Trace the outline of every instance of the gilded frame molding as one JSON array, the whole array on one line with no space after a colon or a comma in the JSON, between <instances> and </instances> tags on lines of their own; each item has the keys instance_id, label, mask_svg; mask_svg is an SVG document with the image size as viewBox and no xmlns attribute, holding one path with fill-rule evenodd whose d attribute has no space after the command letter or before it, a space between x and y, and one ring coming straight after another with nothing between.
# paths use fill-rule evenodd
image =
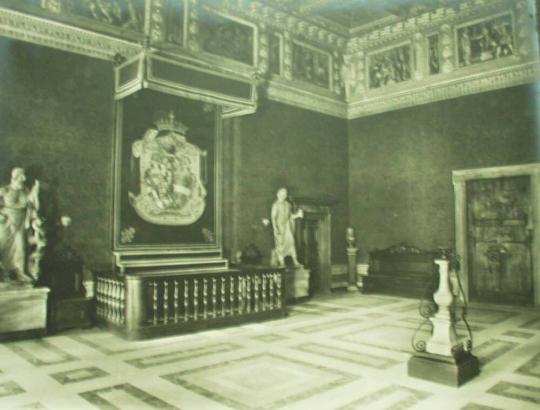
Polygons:
<instances>
[{"instance_id":1,"label":"gilded frame molding","mask_svg":"<svg viewBox=\"0 0 540 410\"><path fill-rule=\"evenodd\" d=\"M222 162L223 150L222 146L223 124L220 107L215 105L214 116L215 123L214 136L214 195L215 201L214 210L215 230L214 234L215 242L211 244L205 244L155 245L122 245L118 240L121 232L120 221L121 186L122 164L122 147L122 139L124 115L123 100L116 100L115 105L115 119L113 153L114 162L113 179L113 198L112 250L118 266L122 268L122 258L132 256L154 256L158 255L167 256L194 254L217 254L221 257L222 251L222 207L216 205L221 203L222 197ZM172 265L178 264L174 259L170 261Z\"/></svg>"}]
</instances>

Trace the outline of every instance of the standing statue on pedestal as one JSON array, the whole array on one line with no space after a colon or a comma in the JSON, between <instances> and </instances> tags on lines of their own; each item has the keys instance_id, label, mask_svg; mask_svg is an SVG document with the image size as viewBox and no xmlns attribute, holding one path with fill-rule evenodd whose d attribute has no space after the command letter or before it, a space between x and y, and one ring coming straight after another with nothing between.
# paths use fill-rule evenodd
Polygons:
<instances>
[{"instance_id":1,"label":"standing statue on pedestal","mask_svg":"<svg viewBox=\"0 0 540 410\"><path fill-rule=\"evenodd\" d=\"M286 188L280 188L277 192L277 200L272 204L271 215L275 244L274 254L277 261L278 266L285 266L285 257L290 256L294 265L299 266L295 245L294 234L294 219L303 217L303 212L301 209L294 213L291 204L287 199L288 193Z\"/></svg>"},{"instance_id":2,"label":"standing statue on pedestal","mask_svg":"<svg viewBox=\"0 0 540 410\"><path fill-rule=\"evenodd\" d=\"M39 266L45 242L42 222L38 215L39 205L38 195L39 191L39 183L36 179L34 186L29 190L25 187L26 176L23 168L14 168L11 173L11 180L9 185L0 188L0 276L6 282L12 282L27 284L31 284L37 281L39 273Z\"/></svg>"}]
</instances>

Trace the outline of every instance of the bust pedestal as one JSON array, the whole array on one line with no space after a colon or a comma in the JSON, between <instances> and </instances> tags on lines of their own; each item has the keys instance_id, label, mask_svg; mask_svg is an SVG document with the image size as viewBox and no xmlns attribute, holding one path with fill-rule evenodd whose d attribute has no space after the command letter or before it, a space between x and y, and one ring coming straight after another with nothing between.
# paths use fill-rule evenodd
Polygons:
<instances>
[{"instance_id":1,"label":"bust pedestal","mask_svg":"<svg viewBox=\"0 0 540 410\"><path fill-rule=\"evenodd\" d=\"M358 249L353 247L347 248L348 268L348 284L347 291L358 291L357 278L357 253Z\"/></svg>"},{"instance_id":2,"label":"bust pedestal","mask_svg":"<svg viewBox=\"0 0 540 410\"><path fill-rule=\"evenodd\" d=\"M35 288L15 285L11 286L0 287L0 341L42 336L46 334L47 308L47 300L49 289L45 287Z\"/></svg>"},{"instance_id":3,"label":"bust pedestal","mask_svg":"<svg viewBox=\"0 0 540 410\"><path fill-rule=\"evenodd\" d=\"M450 287L448 270L449 260L438 259L434 261L439 267L439 288L434 294L434 300L438 307L437 313L430 319L433 325L433 330L430 338L426 344L426 352L420 352L411 357L408 363L408 375L419 378L439 383L457 387L473 378L479 374L479 361L471 352L464 350L463 343L458 340L455 328L455 322L453 310L454 297Z\"/></svg>"},{"instance_id":4,"label":"bust pedestal","mask_svg":"<svg viewBox=\"0 0 540 410\"><path fill-rule=\"evenodd\" d=\"M296 302L303 299L307 298L309 295L309 283L310 271L306 269L301 265L287 267L284 274L285 278L285 284L286 300L290 302Z\"/></svg>"}]
</instances>

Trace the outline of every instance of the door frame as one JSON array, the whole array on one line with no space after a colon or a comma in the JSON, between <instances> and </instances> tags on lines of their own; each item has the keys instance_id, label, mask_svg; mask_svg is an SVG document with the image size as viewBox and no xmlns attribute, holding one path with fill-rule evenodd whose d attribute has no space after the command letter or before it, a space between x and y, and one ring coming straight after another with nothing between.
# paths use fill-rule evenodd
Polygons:
<instances>
[{"instance_id":1,"label":"door frame","mask_svg":"<svg viewBox=\"0 0 540 410\"><path fill-rule=\"evenodd\" d=\"M319 290L320 293L329 293L331 290L331 228L331 209L329 205L317 203L312 199L308 200L304 199L296 199L296 204L298 208L302 209L304 213L316 216L320 224L319 227L320 231L319 250L319 273L320 277Z\"/></svg>"},{"instance_id":2,"label":"door frame","mask_svg":"<svg viewBox=\"0 0 540 410\"><path fill-rule=\"evenodd\" d=\"M471 180L484 179L493 179L505 177L524 176L529 176L531 183L531 195L533 226L533 239L531 244L532 262L534 305L540 307L540 163L472 169L452 171L452 179L454 190L455 216L455 248L460 261L460 276L467 301L470 295L469 276L468 233L467 194L466 183Z\"/></svg>"}]
</instances>

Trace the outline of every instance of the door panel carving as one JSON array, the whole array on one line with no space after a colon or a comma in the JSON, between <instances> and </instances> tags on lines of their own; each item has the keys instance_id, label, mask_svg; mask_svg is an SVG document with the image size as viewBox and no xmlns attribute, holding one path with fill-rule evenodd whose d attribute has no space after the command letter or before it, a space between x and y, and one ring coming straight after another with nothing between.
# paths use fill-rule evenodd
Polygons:
<instances>
[{"instance_id":1,"label":"door panel carving","mask_svg":"<svg viewBox=\"0 0 540 410\"><path fill-rule=\"evenodd\" d=\"M531 244L532 235L531 184L529 176L512 177L472 180L467 183L469 252L469 266L471 290L471 296L477 300L526 304L532 303L533 299Z\"/></svg>"}]
</instances>

